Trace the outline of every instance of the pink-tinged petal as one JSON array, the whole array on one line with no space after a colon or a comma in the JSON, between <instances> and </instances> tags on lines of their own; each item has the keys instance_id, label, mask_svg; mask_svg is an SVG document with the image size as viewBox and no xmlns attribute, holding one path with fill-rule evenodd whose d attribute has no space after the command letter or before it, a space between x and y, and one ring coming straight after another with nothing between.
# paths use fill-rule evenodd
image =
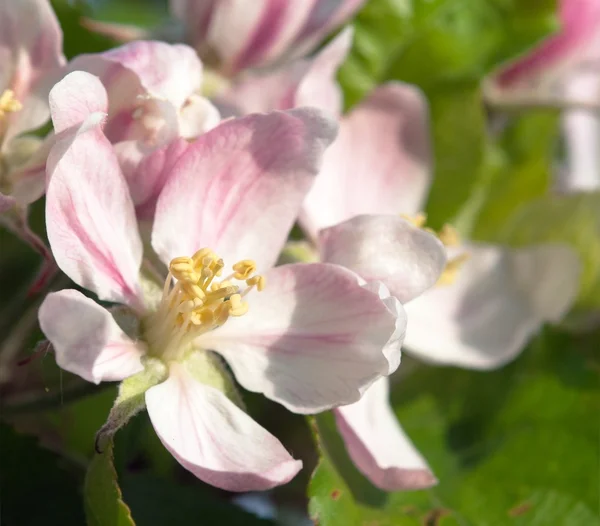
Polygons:
<instances>
[{"instance_id":1,"label":"pink-tinged petal","mask_svg":"<svg viewBox=\"0 0 600 526\"><path fill-rule=\"evenodd\" d=\"M46 222L49 241L58 266L77 284L95 292L103 300L128 303L135 308L141 308L141 294L138 277L142 256L142 245L138 230L133 204L126 184L111 145L102 133L98 125L62 141L57 142L50 153L48 161L48 183L46 207Z\"/></svg>"},{"instance_id":2,"label":"pink-tinged petal","mask_svg":"<svg viewBox=\"0 0 600 526\"><path fill-rule=\"evenodd\" d=\"M122 380L144 369L140 359L146 351L144 343L132 341L122 330L108 311L76 290L67 289L57 292L48 294L41 306L38 315L41 329L52 344L55 354L57 364L62 368L96 384L102 381L113 381Z\"/></svg>"},{"instance_id":3,"label":"pink-tinged petal","mask_svg":"<svg viewBox=\"0 0 600 526\"><path fill-rule=\"evenodd\" d=\"M388 400L389 392L389 380L385 377L375 382L356 403L335 409L334 413L339 431L343 438L348 452L355 465L374 485L386 491L414 490L427 488L436 484L437 480L425 461L400 426Z\"/></svg>"},{"instance_id":4,"label":"pink-tinged petal","mask_svg":"<svg viewBox=\"0 0 600 526\"><path fill-rule=\"evenodd\" d=\"M406 329L406 317L403 306L397 298L390 295L390 292L382 282L374 281L363 285L364 288L378 295L382 302L396 321L394 331L383 349L383 353L388 361L388 374L395 372L400 365L401 355L400 351L403 343Z\"/></svg>"},{"instance_id":5,"label":"pink-tinged petal","mask_svg":"<svg viewBox=\"0 0 600 526\"><path fill-rule=\"evenodd\" d=\"M216 3L212 12L206 40L199 46L202 53L202 46L213 51L220 63L220 69L226 73L232 75L246 69L266 66L282 57L303 26L316 0L307 0L299 2L291 2L287 0L256 0L252 2L245 0L226 0Z\"/></svg>"},{"instance_id":6,"label":"pink-tinged petal","mask_svg":"<svg viewBox=\"0 0 600 526\"><path fill-rule=\"evenodd\" d=\"M186 105L198 104L193 95L201 88L202 66L193 49L183 45L170 45L160 42L148 42L142 41L128 44L101 54L81 55L71 62L70 69L84 70L99 77L107 92L109 101L108 118L104 132L112 143L130 142L120 147L119 155L126 177L131 176L143 156L180 136L179 125L180 118L179 111ZM190 119L198 116L181 117L187 134L190 130ZM206 122L204 128L213 123ZM196 123L196 130L201 127ZM207 118L215 116L210 113Z\"/></svg>"},{"instance_id":7,"label":"pink-tinged petal","mask_svg":"<svg viewBox=\"0 0 600 526\"><path fill-rule=\"evenodd\" d=\"M11 209L16 205L16 201L15 198L9 195L4 194L0 191L0 214L6 212Z\"/></svg>"},{"instance_id":8,"label":"pink-tinged petal","mask_svg":"<svg viewBox=\"0 0 600 526\"><path fill-rule=\"evenodd\" d=\"M267 114L257 114L224 122L199 138L191 145L176 165L158 200L152 239L153 247L162 260L168 263L174 257L193 253L203 247L212 247L229 265L241 259L253 258L261 271L274 264L297 215L302 201L319 169L323 151L334 139L336 131L335 124L316 109L301 109Z\"/></svg>"},{"instance_id":9,"label":"pink-tinged petal","mask_svg":"<svg viewBox=\"0 0 600 526\"><path fill-rule=\"evenodd\" d=\"M321 231L318 243L322 261L338 264L350 269L368 281L380 281L388 287L391 293L404 303L415 298L434 285L439 278L446 264L446 251L440 241L433 235L419 228L397 215L362 215Z\"/></svg>"},{"instance_id":10,"label":"pink-tinged petal","mask_svg":"<svg viewBox=\"0 0 600 526\"><path fill-rule=\"evenodd\" d=\"M577 258L571 250L562 246L543 245L516 250L487 245L468 245L463 247L471 256L459 270L456 282L450 285L437 286L405 306L409 320L404 350L427 361L476 369L491 369L502 365L517 356L532 335L536 333L546 321L556 322L565 314L576 296L580 269Z\"/></svg>"},{"instance_id":11,"label":"pink-tinged petal","mask_svg":"<svg viewBox=\"0 0 600 526\"><path fill-rule=\"evenodd\" d=\"M138 219L153 219L158 197L173 171L173 167L189 146L188 142L183 139L177 139L166 146L157 150L145 157L129 181L132 199L135 205Z\"/></svg>"},{"instance_id":12,"label":"pink-tinged petal","mask_svg":"<svg viewBox=\"0 0 600 526\"><path fill-rule=\"evenodd\" d=\"M198 345L223 354L241 385L250 391L259 392L297 413L312 413L357 401L365 389L378 378L389 373L391 362L399 363L397 357L388 357L392 342L398 356L406 321L403 310L392 311L381 299L379 294L361 286L358 276L341 267L322 263L286 265L272 269L266 275L266 288L260 292L253 292L248 296L249 310L244 316L229 319L224 325L198 338Z\"/></svg>"},{"instance_id":13,"label":"pink-tinged petal","mask_svg":"<svg viewBox=\"0 0 600 526\"><path fill-rule=\"evenodd\" d=\"M189 96L200 89L202 80L202 64L193 49L183 44L172 45L156 41L137 41L119 47L101 54L104 59L114 63L119 64L136 74L145 90L152 96L167 100L177 107L181 107Z\"/></svg>"},{"instance_id":14,"label":"pink-tinged petal","mask_svg":"<svg viewBox=\"0 0 600 526\"><path fill-rule=\"evenodd\" d=\"M566 153L566 165L561 171L556 186L558 190L566 193L584 191L594 191L600 189L600 113L587 109L572 109L563 113L562 124ZM598 72L586 71L574 75L568 80L565 90L567 97L578 100L590 99L596 101L600 99L600 76Z\"/></svg>"},{"instance_id":15,"label":"pink-tinged petal","mask_svg":"<svg viewBox=\"0 0 600 526\"><path fill-rule=\"evenodd\" d=\"M302 462L293 459L278 440L239 408L220 391L195 380L182 364L175 363L170 366L170 377L164 382L149 389L145 395L148 414L161 441L180 464L204 482L226 490L239 492L268 489L288 482L301 470Z\"/></svg>"},{"instance_id":16,"label":"pink-tinged petal","mask_svg":"<svg viewBox=\"0 0 600 526\"><path fill-rule=\"evenodd\" d=\"M352 29L348 27L313 57L299 59L270 73L258 73L246 75L229 90L217 99L217 104L224 109L224 113L234 115L243 115L248 113L290 109L295 107L308 106L320 108L336 116L341 112L342 96L336 77L337 70L345 58L350 48L352 39Z\"/></svg>"},{"instance_id":17,"label":"pink-tinged petal","mask_svg":"<svg viewBox=\"0 0 600 526\"><path fill-rule=\"evenodd\" d=\"M124 119L118 118L108 121L104 129L106 136L113 142L120 166L128 182L132 186L130 181L143 159L157 149L164 147L179 137L178 126L178 116L176 108L168 101L150 98L145 100L132 115L127 112L120 114Z\"/></svg>"},{"instance_id":18,"label":"pink-tinged petal","mask_svg":"<svg viewBox=\"0 0 600 526\"><path fill-rule=\"evenodd\" d=\"M338 138L326 153L321 171L304 204L301 219L302 225L314 239L318 230L338 223L359 214L413 214L422 209L431 179L431 158L426 101L416 88L395 81L377 88L342 121Z\"/></svg>"},{"instance_id":19,"label":"pink-tinged petal","mask_svg":"<svg viewBox=\"0 0 600 526\"><path fill-rule=\"evenodd\" d=\"M82 123L92 114L98 112L107 113L109 104L106 90L98 77L83 71L74 71L66 76L51 89L49 96L50 109L55 132L58 133L74 126L78 126Z\"/></svg>"},{"instance_id":20,"label":"pink-tinged petal","mask_svg":"<svg viewBox=\"0 0 600 526\"><path fill-rule=\"evenodd\" d=\"M16 98L22 103L22 109L8 116L8 124L4 137L6 141L22 132L38 128L46 122L49 116L49 112L47 99L49 90L57 79L65 60L62 51L62 31L50 4L47 0L25 0L13 1L7 0L0 3L0 71L0 93L6 89L13 89Z\"/></svg>"},{"instance_id":21,"label":"pink-tinged petal","mask_svg":"<svg viewBox=\"0 0 600 526\"><path fill-rule=\"evenodd\" d=\"M487 82L486 89L488 95L495 99L506 101L528 95L536 99L547 93L562 96L563 84L576 69L591 67L596 70L600 56L600 3L596 0L559 0L561 28L557 34L545 40L532 51L502 69Z\"/></svg>"}]
</instances>

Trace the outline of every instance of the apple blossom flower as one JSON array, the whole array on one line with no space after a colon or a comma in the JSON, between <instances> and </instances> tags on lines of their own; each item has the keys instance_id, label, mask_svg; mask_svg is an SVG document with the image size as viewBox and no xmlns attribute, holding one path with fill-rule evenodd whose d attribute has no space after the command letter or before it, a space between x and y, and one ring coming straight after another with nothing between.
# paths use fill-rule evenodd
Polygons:
<instances>
[{"instance_id":1,"label":"apple blossom flower","mask_svg":"<svg viewBox=\"0 0 600 526\"><path fill-rule=\"evenodd\" d=\"M596 0L559 0L559 15L561 27L558 33L545 40L530 52L501 68L485 82L485 96L494 104L513 104L533 106L552 106L565 107L562 118L562 126L566 148L566 165L559 170L556 185L558 190L565 192L596 190L600 188L600 160L599 156L600 134L600 2Z\"/></svg>"},{"instance_id":2,"label":"apple blossom flower","mask_svg":"<svg viewBox=\"0 0 600 526\"><path fill-rule=\"evenodd\" d=\"M150 216L162 182L161 175L166 162L170 166L186 149L188 142L216 125L220 119L218 112L210 102L199 94L202 78L202 65L192 49L184 45L171 45L160 42L138 41L103 53L77 56L69 65L71 72L53 88L50 94L50 103L55 133L62 133L78 127L90 115L96 112L107 113L103 132L115 147L121 167L130 185L135 204Z\"/></svg>"},{"instance_id":3,"label":"apple blossom flower","mask_svg":"<svg viewBox=\"0 0 600 526\"><path fill-rule=\"evenodd\" d=\"M431 182L431 160L425 100L417 89L400 83L389 83L379 87L342 119L338 138L326 153L320 174L304 202L301 223L317 250L321 261L342 265L356 272L366 280L381 282L403 303L409 320L404 345L406 351L428 362L478 369L493 369L514 358L543 323L559 321L574 300L578 286L579 264L574 252L561 245L541 245L516 250L489 244L462 241L454 229L446 225L438 235L447 252L447 264L440 277L433 273L407 282L405 247L397 244L398 237L412 226L414 246L429 241L418 234L425 225L425 216L420 214ZM387 400L388 378L383 378L367 390L361 401L335 410L336 419L350 455L357 466L374 484L386 490L423 488L435 483L434 476L400 427Z\"/></svg>"},{"instance_id":4,"label":"apple blossom flower","mask_svg":"<svg viewBox=\"0 0 600 526\"><path fill-rule=\"evenodd\" d=\"M58 77L65 61L62 51L62 32L48 0L26 0L15 2L11 0L0 0L0 59L2 63L2 72L0 76L0 222L39 252L48 260L49 252L42 240L29 228L27 218L27 206L41 196L44 190L44 171L31 169L32 161L43 140L29 133L44 125L49 120L49 110L47 100L48 93L53 83Z\"/></svg>"},{"instance_id":5,"label":"apple blossom flower","mask_svg":"<svg viewBox=\"0 0 600 526\"><path fill-rule=\"evenodd\" d=\"M100 300L123 304L120 317L73 289L48 294L39 311L40 326L55 349L57 365L92 382L122 380L120 399L140 375L149 375L154 381L135 392L141 400L135 411L145 406L159 438L180 464L206 482L231 491L263 490L291 480L302 464L291 457L278 440L255 422L223 393L223 379L208 367L213 351L223 356L243 388L263 394L298 413L310 413L357 401L368 385L397 368L405 321L402 306L383 289L363 285L359 277L347 269L326 263L273 266L319 166L323 151L335 136L335 126L316 109L301 109L227 120L191 143L174 167L157 201L150 246L166 267L160 282L140 275L144 249L137 227L134 206L112 145L98 126L84 126L75 136L56 144L49 157L46 219L49 241L58 265L75 283L95 293ZM422 269L417 266L406 270L418 276ZM121 410L117 404L110 413L114 416Z\"/></svg>"}]
</instances>

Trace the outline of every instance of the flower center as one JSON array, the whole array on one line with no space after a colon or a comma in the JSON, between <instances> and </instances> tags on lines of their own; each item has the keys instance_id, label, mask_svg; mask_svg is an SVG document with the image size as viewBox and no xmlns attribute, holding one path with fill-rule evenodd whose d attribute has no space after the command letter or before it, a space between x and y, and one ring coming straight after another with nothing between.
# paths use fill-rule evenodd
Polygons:
<instances>
[{"instance_id":1,"label":"flower center","mask_svg":"<svg viewBox=\"0 0 600 526\"><path fill-rule=\"evenodd\" d=\"M255 287L261 292L266 284L264 276L256 275L256 263L251 260L242 260L232 266L233 273L221 278L225 263L209 247L198 250L192 257L177 257L170 262L168 275L164 284L162 298L157 310L144 321L146 337L153 353L167 360L177 359L195 338L224 324L230 316L242 316L248 311L249 305L243 298ZM244 283L242 290L235 281Z\"/></svg>"},{"instance_id":2,"label":"flower center","mask_svg":"<svg viewBox=\"0 0 600 526\"><path fill-rule=\"evenodd\" d=\"M0 119L4 117L7 113L12 113L22 110L22 104L16 99L15 94L13 90L7 89L0 96Z\"/></svg>"},{"instance_id":3,"label":"flower center","mask_svg":"<svg viewBox=\"0 0 600 526\"><path fill-rule=\"evenodd\" d=\"M437 232L425 226L427 217L424 213L419 213L413 216L402 215L402 217L418 228L422 228L436 236L442 243L446 247L459 247L461 243L460 237L457 231L450 224L445 224L439 232ZM444 286L453 284L456 280L461 267L469 259L470 255L468 252L464 252L454 257L449 258L445 268L437 281L436 286Z\"/></svg>"}]
</instances>

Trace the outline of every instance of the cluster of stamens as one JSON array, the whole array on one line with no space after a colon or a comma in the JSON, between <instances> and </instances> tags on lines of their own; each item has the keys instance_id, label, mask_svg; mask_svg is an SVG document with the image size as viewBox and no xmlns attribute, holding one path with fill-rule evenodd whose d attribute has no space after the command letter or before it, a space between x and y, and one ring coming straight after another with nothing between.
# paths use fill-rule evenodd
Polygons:
<instances>
[{"instance_id":1,"label":"cluster of stamens","mask_svg":"<svg viewBox=\"0 0 600 526\"><path fill-rule=\"evenodd\" d=\"M230 316L241 316L247 312L250 307L244 297L254 288L261 292L265 286L265 277L256 274L256 263L251 260L241 260L232 266L233 273L223 277L224 261L208 248L203 248L190 257L177 257L170 262L168 275L165 281L161 302L156 312L149 317L146 326L147 339L154 350L162 355L176 352L198 336L224 324ZM245 286L241 289L234 281L243 282Z\"/></svg>"},{"instance_id":2,"label":"cluster of stamens","mask_svg":"<svg viewBox=\"0 0 600 526\"><path fill-rule=\"evenodd\" d=\"M414 216L401 216L418 228L422 228L436 236L442 243L446 247L456 247L460 246L461 241L458 233L455 228L446 223L438 233L432 229L425 226L427 218L424 213L419 213ZM461 266L468 260L470 256L468 252L464 252L448 260L446 265L436 284L438 286L451 285L456 281Z\"/></svg>"},{"instance_id":3,"label":"cluster of stamens","mask_svg":"<svg viewBox=\"0 0 600 526\"><path fill-rule=\"evenodd\" d=\"M0 96L0 118L4 117L7 113L12 113L22 110L22 104L16 99L15 94L13 90L7 89Z\"/></svg>"}]
</instances>

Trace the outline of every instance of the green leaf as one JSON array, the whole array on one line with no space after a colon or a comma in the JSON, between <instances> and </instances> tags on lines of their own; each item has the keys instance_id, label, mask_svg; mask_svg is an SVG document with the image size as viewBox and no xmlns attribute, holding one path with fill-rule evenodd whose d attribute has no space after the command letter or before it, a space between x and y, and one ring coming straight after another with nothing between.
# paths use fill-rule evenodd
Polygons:
<instances>
[{"instance_id":1,"label":"green leaf","mask_svg":"<svg viewBox=\"0 0 600 526\"><path fill-rule=\"evenodd\" d=\"M434 506L424 511L419 510L411 505L398 505L390 500L390 495L371 485L353 465L345 451L343 443L336 431L333 416L329 413L318 415L311 420L320 455L320 461L312 477L308 488L310 517L320 526L336 526L340 524L351 526L368 526L374 524L381 526L419 526L430 517L439 516L443 521L440 525L455 526L454 518L442 508Z\"/></svg>"},{"instance_id":2,"label":"green leaf","mask_svg":"<svg viewBox=\"0 0 600 526\"><path fill-rule=\"evenodd\" d=\"M432 134L435 162L435 178L429 196L426 209L429 226L437 230L441 228L445 222L454 221L465 201L469 198L478 182L484 164L487 135L485 115L481 100L481 94L477 84L459 84L451 87L447 86L429 94Z\"/></svg>"},{"instance_id":3,"label":"green leaf","mask_svg":"<svg viewBox=\"0 0 600 526\"><path fill-rule=\"evenodd\" d=\"M17 434L5 424L0 423L0 446L1 450L0 493L2 500L0 523L7 526L36 526L42 524L46 526L63 526L67 524L84 524L84 513L79 493L79 476L78 467L71 464L57 455L40 447L35 438Z\"/></svg>"},{"instance_id":4,"label":"green leaf","mask_svg":"<svg viewBox=\"0 0 600 526\"><path fill-rule=\"evenodd\" d=\"M259 518L234 505L226 500L210 487L186 486L147 474L125 475L122 485L123 491L138 526L187 526L191 524L205 524L210 525L225 524L229 526L265 526L274 525L272 521Z\"/></svg>"},{"instance_id":5,"label":"green leaf","mask_svg":"<svg viewBox=\"0 0 600 526\"><path fill-rule=\"evenodd\" d=\"M600 490L600 473L590 467L598 464L598 415L600 411L600 358L597 354L598 333L575 338L565 333L547 330L512 364L501 370L485 373L419 365L405 357L392 393L392 404L405 431L429 463L440 482L429 490L386 494L373 487L352 465L330 415L319 415L316 419L321 459L309 488L311 515L325 525L347 523L352 526L370 524L377 519L380 524L429 524L471 526L558 525L597 524L597 496ZM336 522L336 517L342 517L344 522Z\"/></svg>"},{"instance_id":6,"label":"green leaf","mask_svg":"<svg viewBox=\"0 0 600 526\"><path fill-rule=\"evenodd\" d=\"M121 491L119 487L113 457L113 445L112 440L107 443L104 451L95 455L90 464L86 475L84 487L84 498L87 521L88 526L135 526L130 510L123 500Z\"/></svg>"},{"instance_id":7,"label":"green leaf","mask_svg":"<svg viewBox=\"0 0 600 526\"><path fill-rule=\"evenodd\" d=\"M489 183L484 185L477 206L476 218L472 219L474 230L471 238L486 241L499 241L501 232L507 220L523 205L546 194L550 186L554 164L555 149L558 138L558 116L553 112L537 112L517 117L508 123L488 151L486 168L490 173Z\"/></svg>"},{"instance_id":8,"label":"green leaf","mask_svg":"<svg viewBox=\"0 0 600 526\"><path fill-rule=\"evenodd\" d=\"M563 196L549 195L534 201L520 208L505 226L501 236L501 240L514 246L520 246L545 242L561 242L570 245L579 255L583 268L580 283L580 289L576 306L582 311L600 307L600 193Z\"/></svg>"},{"instance_id":9,"label":"green leaf","mask_svg":"<svg viewBox=\"0 0 600 526\"><path fill-rule=\"evenodd\" d=\"M427 90L440 84L453 84L457 82L477 82L499 63L514 57L532 46L545 36L557 29L556 0L491 0L484 2L480 0L378 0L366 4L355 20L355 37L352 52L339 75L346 94L348 105L353 105L369 90L383 80L398 79L419 85Z\"/></svg>"},{"instance_id":10,"label":"green leaf","mask_svg":"<svg viewBox=\"0 0 600 526\"><path fill-rule=\"evenodd\" d=\"M548 331L534 342L516 362L501 370L487 373L468 372L446 368L421 367L399 383L393 393L393 404L404 429L430 464L440 481L439 485L427 492L399 493L393 495L392 500L398 507L411 505L425 511L432 501L454 511L462 526L498 526L523 524L570 524L566 511L553 519L549 510L549 494L560 492L564 510L575 509L584 516L596 508L600 481L599 472L588 468L598 462L597 417L600 410L600 385L598 381L598 358L595 354L599 333L576 340L563 333Z\"/></svg>"}]
</instances>

